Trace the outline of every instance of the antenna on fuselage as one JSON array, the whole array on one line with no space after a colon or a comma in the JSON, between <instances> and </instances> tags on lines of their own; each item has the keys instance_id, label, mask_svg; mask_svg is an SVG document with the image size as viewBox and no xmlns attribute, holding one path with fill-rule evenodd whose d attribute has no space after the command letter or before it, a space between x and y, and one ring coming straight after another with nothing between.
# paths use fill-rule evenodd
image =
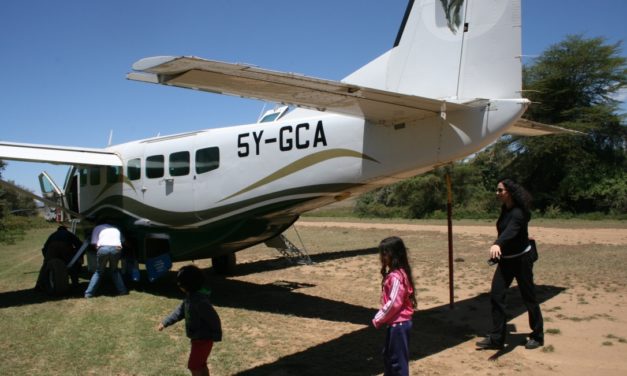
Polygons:
<instances>
[{"instance_id":1,"label":"antenna on fuselage","mask_svg":"<svg viewBox=\"0 0 627 376\"><path fill-rule=\"evenodd\" d=\"M109 135L108 143L107 146L111 146L112 143L113 131L111 128Z\"/></svg>"}]
</instances>

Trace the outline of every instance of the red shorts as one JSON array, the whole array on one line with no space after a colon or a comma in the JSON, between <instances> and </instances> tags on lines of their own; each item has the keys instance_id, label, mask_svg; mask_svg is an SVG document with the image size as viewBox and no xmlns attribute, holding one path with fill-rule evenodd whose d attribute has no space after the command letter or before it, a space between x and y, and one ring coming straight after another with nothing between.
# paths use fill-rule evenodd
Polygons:
<instances>
[{"instance_id":1,"label":"red shorts","mask_svg":"<svg viewBox=\"0 0 627 376\"><path fill-rule=\"evenodd\" d=\"M201 370L207 368L207 360L210 353L212 349L213 344L213 340L191 340L191 350L188 362L188 370Z\"/></svg>"}]
</instances>

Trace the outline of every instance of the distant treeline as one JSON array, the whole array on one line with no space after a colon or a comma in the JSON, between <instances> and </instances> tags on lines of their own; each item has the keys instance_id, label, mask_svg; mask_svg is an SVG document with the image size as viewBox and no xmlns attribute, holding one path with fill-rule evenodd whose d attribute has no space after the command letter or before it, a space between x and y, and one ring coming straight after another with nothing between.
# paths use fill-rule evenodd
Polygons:
<instances>
[{"instance_id":1,"label":"distant treeline","mask_svg":"<svg viewBox=\"0 0 627 376\"><path fill-rule=\"evenodd\" d=\"M33 199L24 195L17 194L12 191L6 190L0 186L0 243L11 243L23 237L27 229L35 226L40 227L44 222L43 218L39 218L37 209ZM0 178L2 178L2 171L5 167L4 161L0 160Z\"/></svg>"},{"instance_id":2,"label":"distant treeline","mask_svg":"<svg viewBox=\"0 0 627 376\"><path fill-rule=\"evenodd\" d=\"M533 101L524 118L579 131L583 135L554 135L538 137L505 136L495 143L468 159L366 194L358 200L355 210L358 215L369 216L415 218L442 217L446 211L446 193L445 172L449 172L452 179L454 206L456 217L480 218L493 216L497 209L494 191L499 178L509 177L517 180L532 193L536 212L547 217L581 216L590 218L605 216L627 219L627 131L624 115L619 113L619 103L616 99L627 90L627 59L621 56L621 43L607 44L604 38L585 38L576 34L549 48L530 65L523 67L523 96Z\"/></svg>"}]
</instances>

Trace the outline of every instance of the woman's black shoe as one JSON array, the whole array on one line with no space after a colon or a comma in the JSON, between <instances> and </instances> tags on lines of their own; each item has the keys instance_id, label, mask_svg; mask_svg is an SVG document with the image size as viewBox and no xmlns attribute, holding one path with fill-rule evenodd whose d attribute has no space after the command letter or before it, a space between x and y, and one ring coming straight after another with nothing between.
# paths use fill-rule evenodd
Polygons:
<instances>
[{"instance_id":1,"label":"woman's black shoe","mask_svg":"<svg viewBox=\"0 0 627 376\"><path fill-rule=\"evenodd\" d=\"M528 349L535 349L544 346L544 342L543 340L529 339L525 345L525 348Z\"/></svg>"},{"instance_id":2,"label":"woman's black shoe","mask_svg":"<svg viewBox=\"0 0 627 376\"><path fill-rule=\"evenodd\" d=\"M476 346L480 349L492 349L499 350L504 348L504 346L502 343L498 343L492 340L492 338L488 336L489 337L486 337L480 341L476 342Z\"/></svg>"}]
</instances>

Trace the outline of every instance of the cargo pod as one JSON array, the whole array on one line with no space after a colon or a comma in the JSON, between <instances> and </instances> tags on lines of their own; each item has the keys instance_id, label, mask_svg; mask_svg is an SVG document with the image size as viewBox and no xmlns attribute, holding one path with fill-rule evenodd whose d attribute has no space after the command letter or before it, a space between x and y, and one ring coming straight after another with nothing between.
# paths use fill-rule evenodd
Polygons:
<instances>
[{"instance_id":1,"label":"cargo pod","mask_svg":"<svg viewBox=\"0 0 627 376\"><path fill-rule=\"evenodd\" d=\"M168 234L148 233L144 240L145 264L148 278L150 282L153 282L167 273L171 269L172 265L170 250L170 237Z\"/></svg>"}]
</instances>

